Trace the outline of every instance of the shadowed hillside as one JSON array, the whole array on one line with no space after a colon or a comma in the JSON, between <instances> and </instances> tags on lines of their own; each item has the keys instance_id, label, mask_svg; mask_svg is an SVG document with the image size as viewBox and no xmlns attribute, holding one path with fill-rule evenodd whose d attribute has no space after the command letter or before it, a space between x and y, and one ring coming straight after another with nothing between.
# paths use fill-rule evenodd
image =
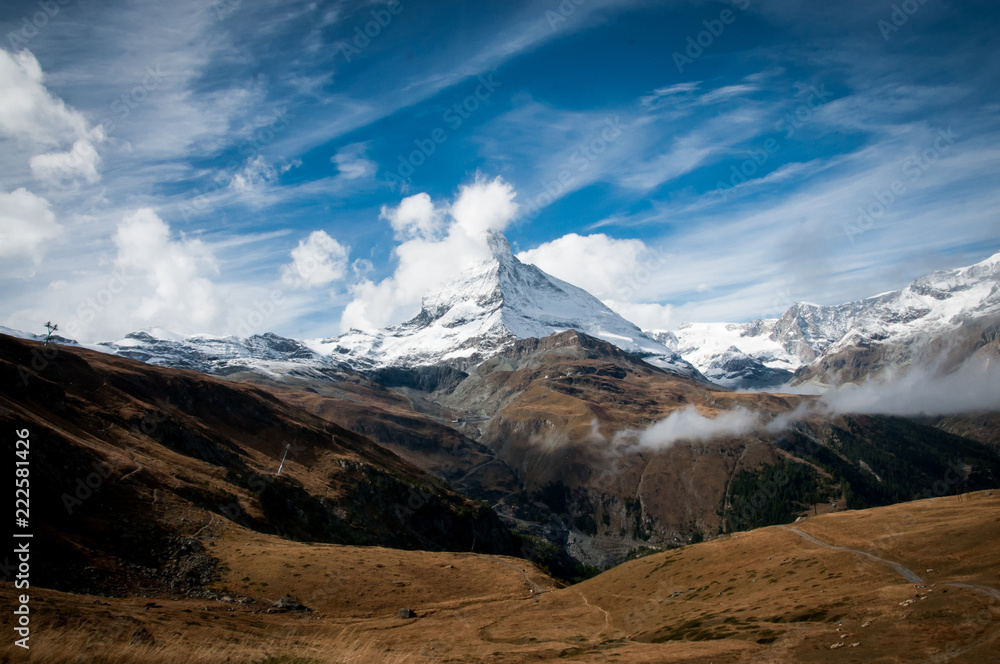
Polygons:
<instances>
[{"instance_id":1,"label":"shadowed hillside","mask_svg":"<svg viewBox=\"0 0 1000 664\"><path fill-rule=\"evenodd\" d=\"M517 550L514 539L489 508L453 493L442 483L367 438L289 406L260 389L188 371L159 368L82 349L52 346L0 336L0 369L2 384L0 421L10 430L28 428L31 442L32 512L37 544L33 581L46 587L117 594L139 589L195 591L213 578L218 562L196 539L195 534L218 521L233 521L254 530L297 540L420 549L510 553ZM49 356L31 371L32 359ZM15 441L5 436L9 457ZM281 475L276 470L288 450Z\"/></svg>"}]
</instances>

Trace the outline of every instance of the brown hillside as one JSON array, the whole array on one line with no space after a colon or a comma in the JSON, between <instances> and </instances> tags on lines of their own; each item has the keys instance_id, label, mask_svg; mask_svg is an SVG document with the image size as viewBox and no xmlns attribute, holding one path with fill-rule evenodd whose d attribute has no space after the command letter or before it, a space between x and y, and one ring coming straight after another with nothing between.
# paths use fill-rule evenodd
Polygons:
<instances>
[{"instance_id":1,"label":"brown hillside","mask_svg":"<svg viewBox=\"0 0 1000 664\"><path fill-rule=\"evenodd\" d=\"M455 494L437 480L367 438L288 405L263 390L188 371L165 369L78 348L56 347L0 336L0 421L9 433L3 438L8 457L13 458L13 430L28 428L31 440L32 522L40 542L35 581L51 587L117 593L135 588L195 590L211 575L215 558L190 538L211 520L232 520L253 529L302 540L441 550L515 551L513 539L490 509ZM50 356L24 379L24 369L44 352ZM288 453L281 476L276 472L287 447Z\"/></svg>"},{"instance_id":2,"label":"brown hillside","mask_svg":"<svg viewBox=\"0 0 1000 664\"><path fill-rule=\"evenodd\" d=\"M286 661L307 664L334 662L597 662L648 663L882 662L903 664L936 661L962 663L994 662L1000 633L1000 568L995 553L1000 542L1000 496L978 493L961 500L951 497L811 518L792 526L829 544L858 550L840 551L817 544L786 528L772 527L662 553L625 564L581 584L561 589L521 560L473 554L433 553L289 542L218 519L195 535L221 561L212 596L203 599L107 598L34 589L33 658L51 663L140 661L153 663ZM270 601L286 593L296 596L310 612L270 612ZM922 578L918 584L905 579L889 562L901 563ZM19 655L8 642L0 652L9 662ZM5 603L13 600L11 585L0 586ZM416 618L399 618L399 608L413 609Z\"/></svg>"}]
</instances>

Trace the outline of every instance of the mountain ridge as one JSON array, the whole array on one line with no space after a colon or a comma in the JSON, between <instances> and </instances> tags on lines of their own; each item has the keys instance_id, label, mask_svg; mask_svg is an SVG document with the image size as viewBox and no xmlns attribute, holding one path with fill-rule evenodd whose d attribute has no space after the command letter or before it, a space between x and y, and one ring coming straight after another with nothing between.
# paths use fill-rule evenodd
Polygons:
<instances>
[{"instance_id":1,"label":"mountain ridge","mask_svg":"<svg viewBox=\"0 0 1000 664\"><path fill-rule=\"evenodd\" d=\"M610 309L591 294L515 258L506 237L492 230L486 237L491 256L423 297L421 312L406 322L374 331L352 330L336 337L298 340L265 333L244 338L203 335L182 336L156 328L130 333L120 340L99 343L98 349L163 366L173 366L222 375L249 369L272 375L293 374L321 378L352 370L371 372L391 368L415 368L442 364L463 371L503 351L520 339L541 338L571 330L601 339L662 369L689 378L704 380L700 373L680 356Z\"/></svg>"},{"instance_id":2,"label":"mountain ridge","mask_svg":"<svg viewBox=\"0 0 1000 664\"><path fill-rule=\"evenodd\" d=\"M335 338L308 343L312 349L357 366L417 366L439 363L451 364L463 370L495 354L518 339L540 338L571 329L608 342L670 371L690 377L698 377L697 371L669 349L647 335L637 326L621 317L590 293L550 275L533 265L523 263L513 255L508 241L500 232L492 231L486 236L492 257L470 268L424 297L420 313L408 321L373 332L354 330Z\"/></svg>"},{"instance_id":3,"label":"mountain ridge","mask_svg":"<svg viewBox=\"0 0 1000 664\"><path fill-rule=\"evenodd\" d=\"M650 334L689 361L710 379L730 387L765 387L788 382L823 386L844 382L854 382L892 367L932 363L945 345L953 350L946 364L954 365L995 340L990 331L1000 327L1000 252L972 265L929 273L909 282L904 288L836 305L824 305L802 302L792 305L780 318L758 319L745 323L687 323L674 330L646 330ZM763 368L788 372L771 374L781 382L753 385L753 379ZM746 359L748 371L726 372L726 361Z\"/></svg>"},{"instance_id":4,"label":"mountain ridge","mask_svg":"<svg viewBox=\"0 0 1000 664\"><path fill-rule=\"evenodd\" d=\"M333 338L296 340L268 332L244 338L203 335L182 336L156 328L129 333L123 339L87 346L161 366L188 368L219 376L247 370L274 377L291 375L333 380L347 372L445 365L462 372L511 347L519 339L542 338L571 329L605 341L672 373L737 389L766 389L789 383L823 387L841 382L855 382L890 367L932 362L944 351L951 366L976 353L1000 353L1000 252L970 266L933 272L913 280L903 288L837 305L796 302L780 317L740 323L686 323L674 330L641 330L588 293L515 258L504 235L493 231L487 238L491 256L423 297L421 311L407 322L374 331L353 330ZM37 340L41 337L4 329L9 334ZM59 337L58 343L75 343Z\"/></svg>"}]
</instances>

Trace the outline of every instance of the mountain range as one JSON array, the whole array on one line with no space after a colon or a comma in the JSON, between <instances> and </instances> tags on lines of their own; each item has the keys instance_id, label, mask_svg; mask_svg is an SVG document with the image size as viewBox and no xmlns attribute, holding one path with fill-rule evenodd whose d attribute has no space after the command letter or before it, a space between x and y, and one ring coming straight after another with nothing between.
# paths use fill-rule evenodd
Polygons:
<instances>
[{"instance_id":1,"label":"mountain range","mask_svg":"<svg viewBox=\"0 0 1000 664\"><path fill-rule=\"evenodd\" d=\"M32 595L43 600L66 635L111 622L127 630L99 637L133 653L120 661L147 661L147 649L224 627L243 639L266 624L302 629L331 617L381 630L403 657L419 641L428 661L547 661L617 661L618 648L636 657L620 661L664 661L656 648L686 648L677 661L701 661L710 647L712 661L771 661L776 648L794 647L788 661L826 661L835 647L867 648L865 657L912 651L915 635L969 624L996 595L993 506L1000 476L1000 417L995 411L912 418L825 411L816 395L732 388L848 381L933 360L943 367L997 351L997 257L971 267L928 275L897 291L832 308L798 303L780 318L735 324L690 324L671 331L641 331L587 293L516 259L501 235L491 237L492 256L424 298L420 314L399 326L323 339L293 340L267 332L246 338L178 335L156 328L92 347L0 328L0 422L31 431L31 482L49 489L35 495ZM273 640L255 657L228 652L213 661L293 661L272 655ZM986 627L963 632L960 649L988 650ZM388 651L382 646L356 660L377 662ZM46 661L78 661L72 647L64 658L41 654ZM297 661L325 661L326 648ZM892 560L910 566L896 579Z\"/></svg>"},{"instance_id":2,"label":"mountain range","mask_svg":"<svg viewBox=\"0 0 1000 664\"><path fill-rule=\"evenodd\" d=\"M94 348L164 368L187 369L254 384L288 404L370 439L468 496L488 501L512 528L555 544L580 564L606 567L645 547L675 546L732 529L743 499L732 488L764 481L774 469L793 461L799 487L752 524L780 522L801 506L819 503L860 507L905 500L945 470L949 450L963 449L968 479L987 487L997 471L988 448L996 442L978 420L956 418L945 426L890 418L822 417L817 412L785 431L767 431L750 424L723 432L711 446L648 443L645 429L689 411L697 418L752 411L766 421L808 404L804 396L733 393L733 388L775 388L788 383L835 384L944 357L951 363L997 351L999 255L970 267L925 275L901 290L842 305L795 304L780 318L738 323L693 323L671 331L639 329L586 292L517 259L502 234L488 236L491 256L424 297L420 312L409 321L377 331L352 331L337 337L297 340L266 333L245 338L177 335L153 328ZM892 456L881 451L888 439L901 446ZM831 453L809 451L807 441L815 441ZM910 458L921 448L924 462Z\"/></svg>"},{"instance_id":3,"label":"mountain range","mask_svg":"<svg viewBox=\"0 0 1000 664\"><path fill-rule=\"evenodd\" d=\"M939 362L945 350L945 369L975 353L997 352L997 334L1000 327L1000 253L971 266L935 272L918 278L901 289L838 305L794 304L778 319L760 319L745 323L690 323L672 331L652 330L648 334L682 356L711 380L725 386L750 388L783 384L815 383L824 386L857 381L890 367L903 368L912 364Z\"/></svg>"},{"instance_id":4,"label":"mountain range","mask_svg":"<svg viewBox=\"0 0 1000 664\"><path fill-rule=\"evenodd\" d=\"M223 375L249 369L270 375L334 375L345 370L368 371L384 369L446 366L463 372L512 346L517 339L541 338L571 329L605 341L671 373L738 389L773 388L784 384L826 386L858 381L886 370L933 362L948 369L973 354L997 353L1000 322L1000 253L972 266L928 274L897 290L838 305L795 303L779 318L737 323L686 323L673 330L641 330L585 291L516 259L503 235L492 231L488 239L492 256L424 297L419 314L404 323L373 331L352 330L331 338L294 340L267 333L246 337L180 336L156 328L129 334L121 340L99 344L99 348L147 362Z\"/></svg>"}]
</instances>

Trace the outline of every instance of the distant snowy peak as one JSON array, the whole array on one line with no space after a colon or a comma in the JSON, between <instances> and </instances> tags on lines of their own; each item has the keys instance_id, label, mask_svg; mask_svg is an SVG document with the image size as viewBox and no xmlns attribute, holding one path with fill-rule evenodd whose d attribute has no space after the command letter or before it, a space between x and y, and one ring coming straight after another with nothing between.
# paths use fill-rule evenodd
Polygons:
<instances>
[{"instance_id":1,"label":"distant snowy peak","mask_svg":"<svg viewBox=\"0 0 1000 664\"><path fill-rule=\"evenodd\" d=\"M673 331L651 331L647 333L677 352L712 380L731 387L761 387L769 380L779 380L784 373L767 374L750 359L766 368L783 372L797 372L796 380L827 384L856 380L889 366L920 361L932 355L929 349L936 342L971 344L969 353L978 348L980 333L1000 323L1000 253L972 266L932 273L916 279L902 289L843 304L827 306L800 302L789 308L780 319L762 319L743 324L715 323L685 324ZM956 339L961 328L963 339Z\"/></svg>"},{"instance_id":2,"label":"distant snowy peak","mask_svg":"<svg viewBox=\"0 0 1000 664\"><path fill-rule=\"evenodd\" d=\"M1000 253L969 267L935 272L918 278L902 289L839 305L827 306L796 304L781 317L773 335L784 347L808 362L815 361L824 354L855 339L866 339L882 343L906 339L918 335L939 335L957 327L964 321L1000 313L1000 296L997 291L1000 280Z\"/></svg>"},{"instance_id":3,"label":"distant snowy peak","mask_svg":"<svg viewBox=\"0 0 1000 664\"><path fill-rule=\"evenodd\" d=\"M6 334L6 335L22 339L38 341L45 341L47 337L49 341L63 345L79 345L77 341L55 334L49 336L46 334L36 334L28 333L4 326L0 326L0 334Z\"/></svg>"},{"instance_id":4,"label":"distant snowy peak","mask_svg":"<svg viewBox=\"0 0 1000 664\"><path fill-rule=\"evenodd\" d=\"M697 371L668 348L614 312L595 297L583 290L549 275L535 266L522 263L513 254L506 238L501 233L491 232L487 238L491 253L488 259L466 270L456 278L424 297L420 313L407 322L376 331L351 331L339 337L308 342L312 350L362 367L419 366L444 362L462 367L471 366L510 346L516 339L539 338L572 329L608 342L666 369L688 376L697 376Z\"/></svg>"},{"instance_id":5,"label":"distant snowy peak","mask_svg":"<svg viewBox=\"0 0 1000 664\"><path fill-rule=\"evenodd\" d=\"M670 372L699 379L704 379L692 365L624 319L587 292L551 276L536 267L521 263L513 254L505 236L493 232L487 237L489 256L425 297L419 314L405 323L374 331L353 330L336 338L301 340L286 339L270 333L244 338L202 335L182 336L155 327L127 335L122 340L98 344L99 349L160 366L186 368L221 375L250 371L276 376L329 375L342 371L447 364L460 369L469 368L511 346L517 339L540 338L571 329L610 343Z\"/></svg>"},{"instance_id":6,"label":"distant snowy peak","mask_svg":"<svg viewBox=\"0 0 1000 664\"><path fill-rule=\"evenodd\" d=\"M780 343L770 337L778 319L764 319L742 324L720 323L684 323L676 331L652 330L646 332L693 365L710 380L727 387L740 388L759 388L783 384L790 379L794 371L803 364L802 360L782 347Z\"/></svg>"},{"instance_id":7,"label":"distant snowy peak","mask_svg":"<svg viewBox=\"0 0 1000 664\"><path fill-rule=\"evenodd\" d=\"M343 368L329 358L322 357L301 342L269 333L241 339L234 336L224 337L205 335L180 335L157 328L127 334L122 340L98 344L95 348L147 363L165 367L188 369L215 375L228 375L244 371L249 371L274 376L292 375L320 377L339 373Z\"/></svg>"},{"instance_id":8,"label":"distant snowy peak","mask_svg":"<svg viewBox=\"0 0 1000 664\"><path fill-rule=\"evenodd\" d=\"M973 353L1000 353L1000 253L969 267L936 272L915 280L902 289L831 307L799 302L777 319L761 319L746 323L687 323L675 330L640 330L587 292L517 260L502 234L489 235L490 256L425 297L419 314L407 322L375 331L351 331L337 338L298 341L264 333L247 338L177 335L155 328L127 335L122 341L101 343L97 348L158 365L185 368L225 375L248 370L275 376L292 375L328 376L352 369L425 366L443 363L464 370L510 347L518 339L541 338L571 329L602 340L669 371L735 388L762 388L792 381L828 384L859 380L886 368L938 359L944 346L957 361Z\"/></svg>"}]
</instances>

